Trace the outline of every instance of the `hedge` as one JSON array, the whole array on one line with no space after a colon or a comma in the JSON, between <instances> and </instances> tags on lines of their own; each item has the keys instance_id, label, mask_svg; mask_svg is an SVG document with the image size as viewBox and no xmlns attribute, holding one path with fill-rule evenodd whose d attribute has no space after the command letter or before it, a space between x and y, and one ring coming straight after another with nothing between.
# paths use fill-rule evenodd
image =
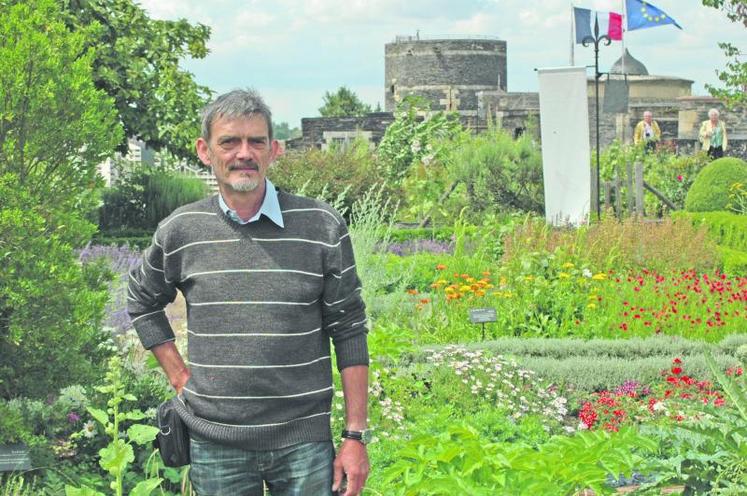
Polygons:
<instances>
[{"instance_id":1,"label":"hedge","mask_svg":"<svg viewBox=\"0 0 747 496\"><path fill-rule=\"evenodd\" d=\"M707 226L709 234L715 242L722 246L747 253L747 216L725 211L720 211L716 212L677 212L672 214L673 218L689 218L695 227L704 224Z\"/></svg>"}]
</instances>

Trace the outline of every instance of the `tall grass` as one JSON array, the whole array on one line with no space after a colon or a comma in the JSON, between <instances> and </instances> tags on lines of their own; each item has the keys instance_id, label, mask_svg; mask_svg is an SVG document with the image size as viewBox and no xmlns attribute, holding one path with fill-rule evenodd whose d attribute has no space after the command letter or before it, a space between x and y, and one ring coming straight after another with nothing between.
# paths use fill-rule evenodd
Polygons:
<instances>
[{"instance_id":1,"label":"tall grass","mask_svg":"<svg viewBox=\"0 0 747 496\"><path fill-rule=\"evenodd\" d=\"M587 265L598 271L634 269L651 269L661 271L692 268L701 271L711 270L718 265L716 246L708 238L706 227L695 227L685 219L664 219L657 222L643 221L632 217L621 222L610 216L593 225L576 229L550 227L543 220L529 217L510 234L506 236L503 262L508 265L519 263L527 253L540 253L555 254L579 265Z\"/></svg>"}]
</instances>

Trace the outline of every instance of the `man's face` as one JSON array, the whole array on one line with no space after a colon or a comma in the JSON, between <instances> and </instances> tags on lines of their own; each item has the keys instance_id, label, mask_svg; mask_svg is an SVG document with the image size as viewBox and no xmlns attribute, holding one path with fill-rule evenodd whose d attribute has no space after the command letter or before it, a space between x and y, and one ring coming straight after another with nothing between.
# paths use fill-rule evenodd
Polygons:
<instances>
[{"instance_id":1,"label":"man's face","mask_svg":"<svg viewBox=\"0 0 747 496\"><path fill-rule=\"evenodd\" d=\"M651 124L653 118L651 113L647 112L645 113L644 114L644 121L649 124Z\"/></svg>"},{"instance_id":2,"label":"man's face","mask_svg":"<svg viewBox=\"0 0 747 496\"><path fill-rule=\"evenodd\" d=\"M212 167L213 172L222 191L229 190L240 192L251 192L264 183L267 170L278 154L278 143L274 140L270 140L266 120L259 114L248 117L218 118L212 123L209 143L202 137L197 140L196 146L198 155L203 163Z\"/></svg>"}]
</instances>

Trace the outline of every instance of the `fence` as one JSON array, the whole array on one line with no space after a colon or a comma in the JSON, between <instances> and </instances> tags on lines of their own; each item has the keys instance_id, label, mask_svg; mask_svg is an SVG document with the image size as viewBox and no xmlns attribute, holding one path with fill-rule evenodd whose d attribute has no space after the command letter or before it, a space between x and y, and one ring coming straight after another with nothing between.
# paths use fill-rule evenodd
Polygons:
<instances>
[{"instance_id":1,"label":"fence","mask_svg":"<svg viewBox=\"0 0 747 496\"><path fill-rule=\"evenodd\" d=\"M606 181L602 182L603 207L605 211L613 210L618 218L633 216L645 217L644 200L644 194L646 190L658 197L665 205L673 211L678 209L676 205L655 188L647 183L643 178L643 164L639 162L634 164L627 163L625 177L621 178L617 175L612 181ZM594 181L592 181L592 201L600 197L594 192ZM592 211L597 211L595 204Z\"/></svg>"}]
</instances>

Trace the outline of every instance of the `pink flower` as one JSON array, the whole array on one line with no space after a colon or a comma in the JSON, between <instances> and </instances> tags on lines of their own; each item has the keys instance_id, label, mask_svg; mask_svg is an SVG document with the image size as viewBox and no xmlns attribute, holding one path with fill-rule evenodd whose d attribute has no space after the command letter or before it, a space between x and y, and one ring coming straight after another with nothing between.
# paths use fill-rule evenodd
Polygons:
<instances>
[{"instance_id":1,"label":"pink flower","mask_svg":"<svg viewBox=\"0 0 747 496\"><path fill-rule=\"evenodd\" d=\"M681 182L683 181L683 177L682 175L678 175L677 177L677 181Z\"/></svg>"}]
</instances>

